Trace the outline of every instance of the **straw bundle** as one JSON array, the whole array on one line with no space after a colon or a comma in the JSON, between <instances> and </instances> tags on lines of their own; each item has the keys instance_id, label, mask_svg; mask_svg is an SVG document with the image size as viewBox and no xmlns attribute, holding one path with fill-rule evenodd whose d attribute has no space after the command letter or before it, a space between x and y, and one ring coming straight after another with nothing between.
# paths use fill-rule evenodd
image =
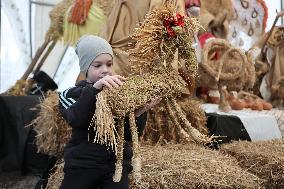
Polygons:
<instances>
[{"instance_id":1,"label":"straw bundle","mask_svg":"<svg viewBox=\"0 0 284 189\"><path fill-rule=\"evenodd\" d=\"M266 188L284 188L284 140L271 140L273 141L255 142L248 142L244 141L236 142L222 146L222 152L230 155L234 157L238 160L240 166L246 169L250 172L256 175L265 180L265 184Z\"/></svg>"},{"instance_id":2,"label":"straw bundle","mask_svg":"<svg viewBox=\"0 0 284 189\"><path fill-rule=\"evenodd\" d=\"M68 126L68 124L60 114L58 107L59 98L57 92L48 92L47 97L39 104L40 110L38 117L32 121L32 122L29 126L33 127L37 134L35 141L39 152L50 155L51 156L62 157L64 148L71 136L71 127Z\"/></svg>"},{"instance_id":3,"label":"straw bundle","mask_svg":"<svg viewBox=\"0 0 284 189\"><path fill-rule=\"evenodd\" d=\"M142 159L142 165L143 165L141 173L142 176L140 185L132 184L132 189L141 188L161 189L164 188L176 189L199 188L250 188L260 188L263 181L256 176L239 167L236 160L227 156L222 155L216 151L212 151L193 144L189 144L187 145L183 145L145 146L141 147Z\"/></svg>"},{"instance_id":4,"label":"straw bundle","mask_svg":"<svg viewBox=\"0 0 284 189\"><path fill-rule=\"evenodd\" d=\"M19 96L24 96L31 90L33 85L36 82L32 79L27 79L29 80L22 79L21 79L17 80L17 81L14 86L13 86L4 93L3 93L4 95Z\"/></svg>"},{"instance_id":5,"label":"straw bundle","mask_svg":"<svg viewBox=\"0 0 284 189\"><path fill-rule=\"evenodd\" d=\"M49 28L47 32L45 37L47 42L48 41L52 40L57 41L63 34L63 23L65 14L68 8L73 4L74 0L63 0L55 6L50 12L49 14L51 21L50 27Z\"/></svg>"},{"instance_id":6,"label":"straw bundle","mask_svg":"<svg viewBox=\"0 0 284 189\"><path fill-rule=\"evenodd\" d=\"M185 112L190 123L192 123L192 126L197 129L202 133L207 135L208 134L208 130L206 126L206 122L207 118L206 119L205 113L201 108L201 104L199 101L192 99L185 99L181 99L181 100L177 102L179 103L183 111Z\"/></svg>"},{"instance_id":7,"label":"straw bundle","mask_svg":"<svg viewBox=\"0 0 284 189\"><path fill-rule=\"evenodd\" d=\"M245 68L245 81L244 88L248 89L252 89L256 81L256 67L255 69L256 58L254 54L255 52L255 48L254 50L253 48L246 52L247 60L247 64Z\"/></svg>"}]
</instances>

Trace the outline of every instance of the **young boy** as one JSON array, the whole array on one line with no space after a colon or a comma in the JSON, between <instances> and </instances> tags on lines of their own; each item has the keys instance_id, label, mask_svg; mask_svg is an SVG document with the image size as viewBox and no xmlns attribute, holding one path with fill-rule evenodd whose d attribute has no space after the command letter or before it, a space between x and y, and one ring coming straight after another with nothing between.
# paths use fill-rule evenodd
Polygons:
<instances>
[{"instance_id":1,"label":"young boy","mask_svg":"<svg viewBox=\"0 0 284 189\"><path fill-rule=\"evenodd\" d=\"M72 128L72 136L64 151L64 157L65 163L64 170L65 174L60 189L95 189L99 187L101 189L125 189L129 188L128 174L132 169L130 162L132 155L132 150L130 144L131 138L128 120L125 124L125 140L123 174L120 182L113 182L112 178L114 173L116 157L112 151L105 146L93 142L95 132L92 129L88 130L89 125L96 108L96 95L105 87L109 88L122 86L126 78L118 75L112 75L113 57L113 52L109 43L100 37L87 35L80 38L76 46L76 52L79 58L80 71L86 74L87 79L77 83L75 87L66 90L60 94L60 112ZM142 134L146 121L146 111L158 103L161 99L154 99L143 107L135 111L138 134Z\"/></svg>"}]
</instances>

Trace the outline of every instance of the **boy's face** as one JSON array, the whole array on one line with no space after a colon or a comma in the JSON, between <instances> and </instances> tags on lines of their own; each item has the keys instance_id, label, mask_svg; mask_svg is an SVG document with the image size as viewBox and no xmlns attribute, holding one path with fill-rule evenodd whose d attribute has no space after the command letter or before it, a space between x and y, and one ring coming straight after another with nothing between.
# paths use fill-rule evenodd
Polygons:
<instances>
[{"instance_id":1,"label":"boy's face","mask_svg":"<svg viewBox=\"0 0 284 189\"><path fill-rule=\"evenodd\" d=\"M101 54L94 59L89 68L87 74L87 80L94 83L101 79L102 78L108 75L112 75L112 71L113 59L111 55L109 54Z\"/></svg>"}]
</instances>

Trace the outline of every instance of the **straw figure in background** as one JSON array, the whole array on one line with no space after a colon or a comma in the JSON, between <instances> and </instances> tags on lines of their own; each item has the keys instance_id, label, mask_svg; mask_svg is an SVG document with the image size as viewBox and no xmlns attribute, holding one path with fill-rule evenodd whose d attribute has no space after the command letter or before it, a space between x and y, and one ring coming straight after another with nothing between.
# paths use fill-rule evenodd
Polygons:
<instances>
[{"instance_id":1,"label":"straw figure in background","mask_svg":"<svg viewBox=\"0 0 284 189\"><path fill-rule=\"evenodd\" d=\"M84 1L80 0L63 0L55 5L49 14L50 20L50 25L46 34L43 44L38 48L27 69L20 79L9 89L5 93L9 95L20 96L27 95L30 90L35 82L33 79L27 79L33 71L34 75L38 72L53 49L58 41L63 40L67 44L74 45L77 40L84 34L90 34L97 35L100 31L101 27L104 25L108 15L113 5L114 0L88 0Z\"/></svg>"},{"instance_id":2,"label":"straw figure in background","mask_svg":"<svg viewBox=\"0 0 284 189\"><path fill-rule=\"evenodd\" d=\"M236 90L238 91L244 88L248 89L253 87L255 80L255 74L254 61L256 61L249 50L246 54L243 50L236 48L229 44L226 40L220 39L214 39L205 45L202 57L202 62L198 70L199 76L197 80L197 86L203 86L205 85L210 86L214 86L217 84L220 95L220 99L219 110L227 112L231 109L225 95L227 88L229 91ZM219 60L211 60L211 56L213 56L217 52L221 56Z\"/></svg>"},{"instance_id":3,"label":"straw figure in background","mask_svg":"<svg viewBox=\"0 0 284 189\"><path fill-rule=\"evenodd\" d=\"M284 76L282 77L278 80L276 84L272 85L271 89L272 93L272 103L274 106L275 107L279 107L277 108L283 109L284 107Z\"/></svg>"}]
</instances>

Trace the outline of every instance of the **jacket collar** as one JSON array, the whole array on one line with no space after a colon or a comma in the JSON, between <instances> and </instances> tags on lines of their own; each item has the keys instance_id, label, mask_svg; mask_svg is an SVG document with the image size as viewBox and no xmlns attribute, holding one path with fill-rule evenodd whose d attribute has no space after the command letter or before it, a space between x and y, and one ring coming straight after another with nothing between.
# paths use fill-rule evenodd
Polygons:
<instances>
[{"instance_id":1,"label":"jacket collar","mask_svg":"<svg viewBox=\"0 0 284 189\"><path fill-rule=\"evenodd\" d=\"M92 86L94 83L90 83L85 80L82 80L78 82L77 81L76 86L79 86L84 87L88 85Z\"/></svg>"}]
</instances>

